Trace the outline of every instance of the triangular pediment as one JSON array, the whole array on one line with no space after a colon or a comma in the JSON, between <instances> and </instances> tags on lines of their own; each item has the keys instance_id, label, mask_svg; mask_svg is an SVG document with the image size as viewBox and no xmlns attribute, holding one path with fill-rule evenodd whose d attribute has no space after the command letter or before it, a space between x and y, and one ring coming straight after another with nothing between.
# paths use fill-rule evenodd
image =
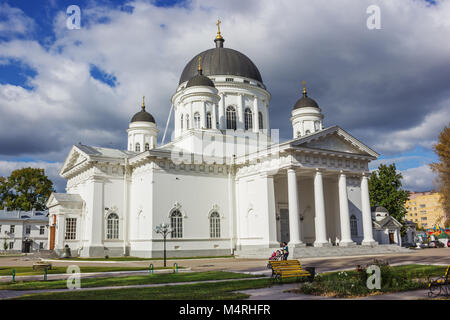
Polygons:
<instances>
[{"instance_id":1,"label":"triangular pediment","mask_svg":"<svg viewBox=\"0 0 450 320\"><path fill-rule=\"evenodd\" d=\"M340 128L336 126L299 138L292 142L293 146L302 148L319 150L336 152L350 154L371 156L375 158L379 156L376 152Z\"/></svg>"},{"instance_id":2,"label":"triangular pediment","mask_svg":"<svg viewBox=\"0 0 450 320\"><path fill-rule=\"evenodd\" d=\"M60 171L60 175L62 175L67 172L76 167L82 163L86 162L88 160L88 156L78 148L75 146L73 146L68 155Z\"/></svg>"}]
</instances>

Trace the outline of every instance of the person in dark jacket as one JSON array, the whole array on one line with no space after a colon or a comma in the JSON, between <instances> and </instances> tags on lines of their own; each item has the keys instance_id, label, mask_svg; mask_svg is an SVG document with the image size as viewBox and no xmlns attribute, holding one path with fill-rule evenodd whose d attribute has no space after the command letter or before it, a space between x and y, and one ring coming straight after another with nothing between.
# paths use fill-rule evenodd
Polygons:
<instances>
[{"instance_id":1,"label":"person in dark jacket","mask_svg":"<svg viewBox=\"0 0 450 320\"><path fill-rule=\"evenodd\" d=\"M283 260L287 260L289 254L288 247L287 243L285 242L282 243L283 251Z\"/></svg>"}]
</instances>

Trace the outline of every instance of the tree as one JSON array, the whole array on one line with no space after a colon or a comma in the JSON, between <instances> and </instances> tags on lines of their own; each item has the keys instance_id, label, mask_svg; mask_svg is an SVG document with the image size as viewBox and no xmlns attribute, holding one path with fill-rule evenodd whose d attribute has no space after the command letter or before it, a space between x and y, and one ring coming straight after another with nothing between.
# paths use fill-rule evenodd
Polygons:
<instances>
[{"instance_id":1,"label":"tree","mask_svg":"<svg viewBox=\"0 0 450 320\"><path fill-rule=\"evenodd\" d=\"M29 211L34 208L37 210L45 210L45 204L53 190L53 183L45 174L44 169L34 168L24 168L22 169L14 170L8 178L0 177L0 208L3 209L7 207L8 209Z\"/></svg>"},{"instance_id":2,"label":"tree","mask_svg":"<svg viewBox=\"0 0 450 320\"><path fill-rule=\"evenodd\" d=\"M401 223L403 223L406 212L405 204L409 197L409 191L403 190L401 181L402 177L401 173L398 173L396 169L395 163L388 166L381 163L376 172L373 172L369 180L369 189L371 206L383 206L388 210L389 214Z\"/></svg>"},{"instance_id":3,"label":"tree","mask_svg":"<svg viewBox=\"0 0 450 320\"><path fill-rule=\"evenodd\" d=\"M438 175L438 180L439 190L442 196L441 200L447 220L450 220L450 156L450 122L441 132L438 139L438 143L433 146L433 151L437 154L439 158L439 162L430 164L431 169Z\"/></svg>"}]
</instances>

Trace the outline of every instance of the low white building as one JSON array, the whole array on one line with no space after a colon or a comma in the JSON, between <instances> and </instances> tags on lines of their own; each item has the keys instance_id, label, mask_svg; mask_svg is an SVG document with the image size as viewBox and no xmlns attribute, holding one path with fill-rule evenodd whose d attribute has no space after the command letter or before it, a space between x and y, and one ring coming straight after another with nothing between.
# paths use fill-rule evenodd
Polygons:
<instances>
[{"instance_id":1,"label":"low white building","mask_svg":"<svg viewBox=\"0 0 450 320\"><path fill-rule=\"evenodd\" d=\"M7 252L21 252L28 253L48 249L48 211L14 211L0 210L0 250L5 252L5 243Z\"/></svg>"},{"instance_id":2,"label":"low white building","mask_svg":"<svg viewBox=\"0 0 450 320\"><path fill-rule=\"evenodd\" d=\"M317 102L309 97L304 85L302 96L293 106L276 106L291 109L292 139L284 142L278 141L278 131L270 129L269 112L270 95L257 68L249 58L236 50L224 48L224 40L219 31L215 40L216 46L193 57L184 69L173 97L174 133L171 142L158 146L156 140L158 129L155 120L143 104L142 109L132 117L127 134L126 151L78 144L72 147L59 174L67 180L66 194L53 193L48 202L50 224L49 247L61 253L67 244L73 253L81 256L126 255L145 257L162 257L164 240L154 230L161 223L169 223L173 230L166 243L170 256L206 256L230 254L239 251L277 248L285 240L292 249L310 247L319 248L336 246L372 250L377 244L374 238L368 187L369 162L378 158L376 152L338 126L323 126L324 116Z\"/></svg>"},{"instance_id":3,"label":"low white building","mask_svg":"<svg viewBox=\"0 0 450 320\"><path fill-rule=\"evenodd\" d=\"M395 219L394 217L390 216L388 210L381 206L379 206L373 209L372 215L374 231L374 237L376 241L380 244L395 244L401 246L402 244L401 232L402 224Z\"/></svg>"}]
</instances>

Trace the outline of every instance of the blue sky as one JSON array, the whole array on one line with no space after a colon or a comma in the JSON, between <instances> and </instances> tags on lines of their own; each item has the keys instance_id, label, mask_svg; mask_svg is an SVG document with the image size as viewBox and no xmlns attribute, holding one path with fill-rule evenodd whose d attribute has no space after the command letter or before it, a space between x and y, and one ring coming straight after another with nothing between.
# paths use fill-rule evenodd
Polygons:
<instances>
[{"instance_id":1,"label":"blue sky","mask_svg":"<svg viewBox=\"0 0 450 320\"><path fill-rule=\"evenodd\" d=\"M257 65L272 96L270 111L272 128L280 128L281 139L289 139L291 134L289 119L291 109L300 95L300 80L307 79L309 95L319 103L325 116L325 126L339 125L382 155L370 166L371 170L381 163L394 163L405 176L405 186L415 192L433 188L433 175L427 165L437 159L431 148L438 134L449 121L450 76L443 72L449 65L450 50L441 40L450 37L448 21L450 7L447 1L400 0L394 3L387 1L343 1L338 4L325 1L198 1L20 1L0 1L0 113L0 175L8 175L11 170L25 165L44 166L60 192L65 185L57 173L71 145L76 143L125 148L126 139L125 130L143 95L148 96L149 106L162 132L167 119L172 95L185 64L196 54L211 47L217 18L223 21L222 30L226 40L225 45L247 54ZM370 31L366 28L366 7L375 3L381 7L382 30ZM73 3L81 7L81 30L68 30L65 25L67 7Z\"/></svg>"}]
</instances>

